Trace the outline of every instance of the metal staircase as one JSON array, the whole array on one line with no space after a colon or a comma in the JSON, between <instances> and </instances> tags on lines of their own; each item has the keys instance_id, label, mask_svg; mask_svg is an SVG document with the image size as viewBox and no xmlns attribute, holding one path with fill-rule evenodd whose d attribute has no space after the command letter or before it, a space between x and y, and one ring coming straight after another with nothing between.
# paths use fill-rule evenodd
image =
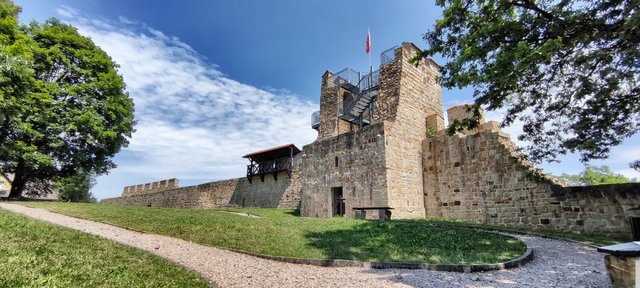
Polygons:
<instances>
[{"instance_id":1,"label":"metal staircase","mask_svg":"<svg viewBox=\"0 0 640 288\"><path fill-rule=\"evenodd\" d=\"M342 108L340 112L340 118L349 122L358 124L360 127L371 124L374 105L378 94L379 82L379 72L376 70L369 74L360 77L361 74L349 69L345 69L335 75L335 83L346 90L351 94L344 99ZM357 73L357 85L354 80L354 73Z\"/></svg>"},{"instance_id":2,"label":"metal staircase","mask_svg":"<svg viewBox=\"0 0 640 288\"><path fill-rule=\"evenodd\" d=\"M379 84L379 70L373 71L369 74L362 76L361 73L352 69L346 68L334 74L333 81L336 85L343 88L349 92L349 96L343 99L343 105L339 107L339 115L340 119L363 126L372 124L376 101L378 96ZM380 54L381 67L395 61L395 53L398 47L394 46ZM320 127L320 111L317 111L312 114L311 121L312 128L318 130Z\"/></svg>"}]
</instances>

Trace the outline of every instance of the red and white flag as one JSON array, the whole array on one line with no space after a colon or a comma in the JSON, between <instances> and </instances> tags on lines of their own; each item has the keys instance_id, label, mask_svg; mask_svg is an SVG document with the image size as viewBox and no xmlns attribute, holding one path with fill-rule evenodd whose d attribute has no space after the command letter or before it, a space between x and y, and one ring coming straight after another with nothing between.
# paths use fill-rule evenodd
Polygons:
<instances>
[{"instance_id":1,"label":"red and white flag","mask_svg":"<svg viewBox=\"0 0 640 288\"><path fill-rule=\"evenodd\" d=\"M365 49L367 55L368 54L370 53L371 40L370 39L370 32L368 28L368 32L366 40L366 45Z\"/></svg>"}]
</instances>

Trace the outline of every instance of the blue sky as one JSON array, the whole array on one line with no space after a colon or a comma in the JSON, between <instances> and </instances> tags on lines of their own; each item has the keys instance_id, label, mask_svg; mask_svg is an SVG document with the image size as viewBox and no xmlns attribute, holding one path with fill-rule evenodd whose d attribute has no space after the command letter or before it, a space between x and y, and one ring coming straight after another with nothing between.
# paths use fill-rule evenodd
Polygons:
<instances>
[{"instance_id":1,"label":"blue sky","mask_svg":"<svg viewBox=\"0 0 640 288\"><path fill-rule=\"evenodd\" d=\"M136 105L137 129L129 146L116 156L115 160L119 167L100 177L92 192L98 198L119 197L123 186L177 177L183 186L244 176L246 161L240 157L249 152L293 142L300 148L316 139L316 132L310 128L310 114L319 108L320 78L326 70L336 71L348 67L363 71L368 70L368 58L363 50L368 27L371 31L373 63L378 66L380 52L404 42L412 42L424 48L425 44L421 37L435 22L442 11L428 1L263 1L256 0L212 1L48 0L18 0L17 4L23 7L20 22L56 17L77 27L81 34L90 37L118 63L129 93ZM593 161L593 165L608 165L615 171L630 177L640 178L640 174L627 167L629 161L640 158L640 135L635 135L613 150L610 158L604 161ZM562 158L562 162L540 165L545 171L556 174L580 172L584 168L574 154ZM443 91L445 107L472 102L471 91ZM486 118L498 121L502 116L496 112L488 112ZM520 132L519 127L515 125L504 130L514 136Z\"/></svg>"}]
</instances>

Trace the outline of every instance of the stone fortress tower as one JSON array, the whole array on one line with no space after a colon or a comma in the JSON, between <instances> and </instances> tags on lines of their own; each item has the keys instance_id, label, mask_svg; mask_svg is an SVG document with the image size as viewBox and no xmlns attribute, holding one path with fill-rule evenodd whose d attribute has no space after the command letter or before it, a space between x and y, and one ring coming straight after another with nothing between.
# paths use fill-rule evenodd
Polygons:
<instances>
[{"instance_id":1,"label":"stone fortress tower","mask_svg":"<svg viewBox=\"0 0 640 288\"><path fill-rule=\"evenodd\" d=\"M371 219L397 219L436 217L496 224L508 224L534 228L568 230L610 235L629 235L629 217L640 218L640 183L596 186L563 187L557 180L543 174L520 157L514 144L497 122L482 120L478 128L450 135L446 132L438 66L432 59L420 59L416 64L409 61L421 50L411 42L382 52L380 69L363 74L348 68L335 73L328 71L322 76L320 108L312 117L312 128L318 131L317 139L300 150L292 143L244 155L249 161L246 177L224 180L180 188L176 179L125 187L122 197L101 200L106 203L148 206L193 208L246 207L298 208L305 217L362 216ZM467 103L446 109L449 123L467 117Z\"/></svg>"},{"instance_id":2,"label":"stone fortress tower","mask_svg":"<svg viewBox=\"0 0 640 288\"><path fill-rule=\"evenodd\" d=\"M497 224L507 224L549 229L559 229L623 235L629 231L628 217L640 217L640 184L632 184L574 187L565 187L555 179L542 173L520 157L509 135L501 131L499 123L482 119L479 127L449 135L445 127L441 87L438 82L439 67L433 60L424 58L415 63L409 61L421 50L411 42L382 52L380 68L367 75L348 69L335 73L328 71L322 77L320 108L312 117L312 127L318 131L318 138L312 143L303 147L299 209L302 216L315 217L330 217L338 215L353 217L363 208L391 211L392 219L436 217ZM468 117L467 106L476 104L463 104L446 109L449 123ZM373 211L366 214L367 218L386 217Z\"/></svg>"},{"instance_id":3,"label":"stone fortress tower","mask_svg":"<svg viewBox=\"0 0 640 288\"><path fill-rule=\"evenodd\" d=\"M421 49L411 43L403 43L401 47L395 47L382 53L380 69L366 75L347 69L334 74L328 70L322 77L320 108L314 126L318 131L318 137L316 141L304 147L301 204L301 216L325 217L336 215L354 216L353 207L393 207L393 218L425 218L425 207L423 189L422 143L426 138L426 116L435 115L430 118L443 124L443 106L440 86L437 82L439 67L432 59L422 59L416 64L409 62Z\"/></svg>"}]
</instances>

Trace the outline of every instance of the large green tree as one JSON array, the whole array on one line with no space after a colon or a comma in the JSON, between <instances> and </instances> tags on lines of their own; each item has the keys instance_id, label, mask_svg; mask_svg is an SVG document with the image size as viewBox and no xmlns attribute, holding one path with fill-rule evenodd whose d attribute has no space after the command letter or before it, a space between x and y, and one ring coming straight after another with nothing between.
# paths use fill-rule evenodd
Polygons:
<instances>
[{"instance_id":1,"label":"large green tree","mask_svg":"<svg viewBox=\"0 0 640 288\"><path fill-rule=\"evenodd\" d=\"M625 138L637 133L640 126L640 21L640 0L438 0L437 4L444 8L443 16L424 37L429 46L420 56L442 55L447 61L442 68L442 85L448 88L473 87L476 103L489 110L503 109L507 112L502 125L507 126L518 120L522 121L524 133L519 138L530 143L525 149L531 160L555 161L558 155L574 152L579 153L582 161L607 157L612 146L619 145ZM450 132L465 126L476 127L478 117L453 123Z\"/></svg>"},{"instance_id":2,"label":"large green tree","mask_svg":"<svg viewBox=\"0 0 640 288\"><path fill-rule=\"evenodd\" d=\"M578 175L562 174L559 178L565 181L568 185L573 186L587 186L611 184L629 183L634 182L638 182L638 180L634 178L628 178L621 174L615 173L610 170L608 166L592 166L587 164L584 171Z\"/></svg>"},{"instance_id":3,"label":"large green tree","mask_svg":"<svg viewBox=\"0 0 640 288\"><path fill-rule=\"evenodd\" d=\"M16 125L14 116L21 112L21 108L18 104L18 98L25 97L30 88L34 83L33 78L34 72L28 59L31 54L29 48L30 39L19 30L17 19L20 8L8 1L1 0L0 3L0 129L0 149L11 131L7 128Z\"/></svg>"},{"instance_id":4,"label":"large green tree","mask_svg":"<svg viewBox=\"0 0 640 288\"><path fill-rule=\"evenodd\" d=\"M84 171L79 171L74 175L54 181L53 187L58 190L58 198L63 201L74 202L94 202L96 201L90 190L96 183L95 176L93 173Z\"/></svg>"},{"instance_id":5,"label":"large green tree","mask_svg":"<svg viewBox=\"0 0 640 288\"><path fill-rule=\"evenodd\" d=\"M116 166L111 159L122 147L127 145L134 127L133 102L126 92L122 77L116 73L117 66L106 53L94 44L89 38L79 35L76 29L55 19L40 23L33 22L28 26L19 26L16 21L19 9L9 0L0 0L0 28L9 27L1 31L0 40L13 38L14 54L7 56L16 61L15 68L7 66L7 75L19 75L5 80L1 89L3 93L3 103L0 109L11 112L3 114L2 133L0 140L0 170L15 174L9 197L20 197L27 183L45 181L77 175L81 171L89 171L101 174ZM18 85L16 81L23 81L24 85ZM26 62L28 67L23 67Z\"/></svg>"}]
</instances>

